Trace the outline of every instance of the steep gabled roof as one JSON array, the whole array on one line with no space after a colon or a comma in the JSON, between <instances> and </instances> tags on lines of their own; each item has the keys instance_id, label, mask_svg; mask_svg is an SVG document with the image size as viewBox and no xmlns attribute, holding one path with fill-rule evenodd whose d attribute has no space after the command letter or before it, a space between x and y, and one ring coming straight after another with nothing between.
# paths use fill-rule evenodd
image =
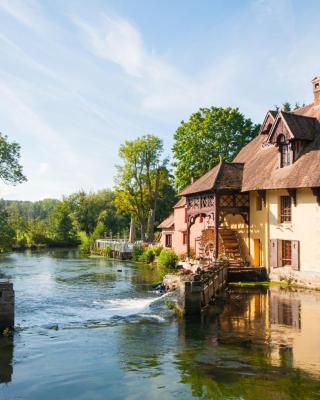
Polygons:
<instances>
[{"instance_id":1,"label":"steep gabled roof","mask_svg":"<svg viewBox=\"0 0 320 400\"><path fill-rule=\"evenodd\" d=\"M266 115L264 120L261 126L258 134L268 134L270 130L270 125L274 125L273 124L279 111L269 110Z\"/></svg>"},{"instance_id":2,"label":"steep gabled roof","mask_svg":"<svg viewBox=\"0 0 320 400\"><path fill-rule=\"evenodd\" d=\"M161 223L158 227L160 229L171 229L169 228L173 227L174 223L174 215L173 213L168 216L170 217L168 217L163 221Z\"/></svg>"},{"instance_id":3,"label":"steep gabled roof","mask_svg":"<svg viewBox=\"0 0 320 400\"><path fill-rule=\"evenodd\" d=\"M243 166L243 164L239 163L232 163L228 162L220 161L220 163L213 168L207 173L191 184L184 189L180 194L184 196L190 194L222 189L241 189Z\"/></svg>"},{"instance_id":4,"label":"steep gabled roof","mask_svg":"<svg viewBox=\"0 0 320 400\"><path fill-rule=\"evenodd\" d=\"M290 135L290 139L307 140L313 140L316 131L318 127L318 123L316 118L311 117L307 117L307 116L280 111L278 114L270 131L267 141L273 143L276 141L273 138L275 132L276 132L278 124L282 121L287 129Z\"/></svg>"},{"instance_id":5,"label":"steep gabled roof","mask_svg":"<svg viewBox=\"0 0 320 400\"><path fill-rule=\"evenodd\" d=\"M240 151L234 161L244 163L242 191L249 191L263 189L298 188L315 187L320 187L320 134L317 133L314 140L305 146L302 153L296 161L291 165L284 168L279 168L278 163L279 152L276 146L272 145L263 148L264 139L263 136L258 136Z\"/></svg>"},{"instance_id":6,"label":"steep gabled roof","mask_svg":"<svg viewBox=\"0 0 320 400\"><path fill-rule=\"evenodd\" d=\"M175 204L173 208L175 208L184 207L186 204L186 199L185 197L181 197L179 201Z\"/></svg>"}]
</instances>

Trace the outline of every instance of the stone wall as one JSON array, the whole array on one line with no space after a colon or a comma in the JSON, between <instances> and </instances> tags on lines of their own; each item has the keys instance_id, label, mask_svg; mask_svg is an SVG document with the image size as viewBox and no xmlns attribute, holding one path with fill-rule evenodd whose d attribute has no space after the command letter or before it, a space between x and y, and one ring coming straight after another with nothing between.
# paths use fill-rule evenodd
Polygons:
<instances>
[{"instance_id":1,"label":"stone wall","mask_svg":"<svg viewBox=\"0 0 320 400\"><path fill-rule=\"evenodd\" d=\"M6 280L0 280L0 330L7 328L14 328L14 295L13 284Z\"/></svg>"},{"instance_id":2,"label":"stone wall","mask_svg":"<svg viewBox=\"0 0 320 400\"><path fill-rule=\"evenodd\" d=\"M285 282L291 285L308 288L311 289L315 289L320 290L320 272L308 271L296 271L289 267L280 267L278 268L271 268L269 275L270 281L281 282Z\"/></svg>"}]
</instances>

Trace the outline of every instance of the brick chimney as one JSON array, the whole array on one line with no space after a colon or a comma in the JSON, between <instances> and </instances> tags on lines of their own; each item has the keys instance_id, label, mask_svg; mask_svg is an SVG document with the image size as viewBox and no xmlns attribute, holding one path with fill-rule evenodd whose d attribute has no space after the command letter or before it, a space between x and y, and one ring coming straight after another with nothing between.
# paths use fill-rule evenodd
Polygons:
<instances>
[{"instance_id":1,"label":"brick chimney","mask_svg":"<svg viewBox=\"0 0 320 400\"><path fill-rule=\"evenodd\" d=\"M312 81L314 97L314 105L320 105L320 76L316 77L312 80Z\"/></svg>"}]
</instances>

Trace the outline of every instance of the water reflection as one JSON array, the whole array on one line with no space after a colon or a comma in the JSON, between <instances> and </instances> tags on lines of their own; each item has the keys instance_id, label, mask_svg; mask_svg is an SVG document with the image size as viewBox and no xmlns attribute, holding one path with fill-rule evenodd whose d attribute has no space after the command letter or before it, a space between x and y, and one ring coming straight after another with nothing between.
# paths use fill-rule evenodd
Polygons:
<instances>
[{"instance_id":1,"label":"water reflection","mask_svg":"<svg viewBox=\"0 0 320 400\"><path fill-rule=\"evenodd\" d=\"M320 398L320 341L320 301L318 293L272 287L268 289L262 288L234 288L230 290L221 313L212 312L210 308L202 317L183 320L179 322L179 343L180 351L176 354L177 364L181 373L181 382L190 385L193 396L200 398L225 399L233 398L240 399L313 399Z\"/></svg>"},{"instance_id":2,"label":"water reflection","mask_svg":"<svg viewBox=\"0 0 320 400\"><path fill-rule=\"evenodd\" d=\"M12 378L13 368L12 363L13 365L13 348L14 350L13 338L7 337L0 337L0 384L3 383L10 383Z\"/></svg>"}]
</instances>

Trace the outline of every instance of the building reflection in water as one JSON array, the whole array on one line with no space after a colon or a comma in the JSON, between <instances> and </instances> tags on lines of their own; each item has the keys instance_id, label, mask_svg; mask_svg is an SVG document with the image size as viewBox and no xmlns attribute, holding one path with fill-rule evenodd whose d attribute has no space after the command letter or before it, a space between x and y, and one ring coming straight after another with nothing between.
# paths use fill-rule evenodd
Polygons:
<instances>
[{"instance_id":1,"label":"building reflection in water","mask_svg":"<svg viewBox=\"0 0 320 400\"><path fill-rule=\"evenodd\" d=\"M0 337L0 384L6 383L10 383L12 379L13 367L12 368L13 362L13 353L14 347L13 338L7 337Z\"/></svg>"},{"instance_id":2,"label":"building reflection in water","mask_svg":"<svg viewBox=\"0 0 320 400\"><path fill-rule=\"evenodd\" d=\"M226 301L220 313L214 313L210 307L201 318L181 320L179 324L179 342L181 351L176 355L183 383L190 383L194 395L202 398L205 394L214 398L226 397L263 398L266 390L270 392L270 398L310 398L319 392L318 381L320 374L320 293L275 287L250 287L230 288ZM305 384L300 386L301 378Z\"/></svg>"}]
</instances>

